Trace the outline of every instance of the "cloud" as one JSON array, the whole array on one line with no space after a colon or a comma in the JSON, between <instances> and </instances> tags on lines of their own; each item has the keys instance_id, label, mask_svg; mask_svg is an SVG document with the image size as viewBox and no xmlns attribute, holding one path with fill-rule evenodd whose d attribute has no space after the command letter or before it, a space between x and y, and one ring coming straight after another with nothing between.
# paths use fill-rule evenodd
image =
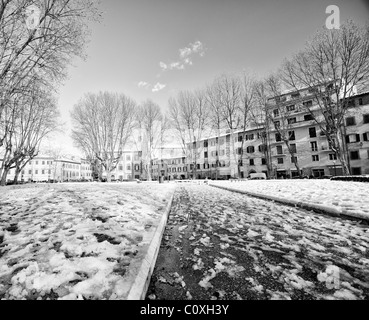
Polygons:
<instances>
[{"instance_id":1,"label":"cloud","mask_svg":"<svg viewBox=\"0 0 369 320\"><path fill-rule=\"evenodd\" d=\"M170 64L169 69L171 70L176 69L180 70L184 70L185 67L184 66L181 62L174 62Z\"/></svg>"},{"instance_id":2,"label":"cloud","mask_svg":"<svg viewBox=\"0 0 369 320\"><path fill-rule=\"evenodd\" d=\"M190 43L187 47L179 49L179 61L168 64L161 62L159 64L162 70L162 71L171 70L184 70L186 65L188 66L192 66L193 64L192 57L195 55L199 55L200 57L204 57L206 51L204 45L200 42L202 41L197 41L194 43Z\"/></svg>"},{"instance_id":3,"label":"cloud","mask_svg":"<svg viewBox=\"0 0 369 320\"><path fill-rule=\"evenodd\" d=\"M138 84L139 89L140 88L144 88L148 89L151 85L148 83L144 81L140 81Z\"/></svg>"},{"instance_id":4,"label":"cloud","mask_svg":"<svg viewBox=\"0 0 369 320\"><path fill-rule=\"evenodd\" d=\"M152 92L158 92L162 90L166 87L166 84L162 84L158 82L154 87L153 86Z\"/></svg>"},{"instance_id":5,"label":"cloud","mask_svg":"<svg viewBox=\"0 0 369 320\"><path fill-rule=\"evenodd\" d=\"M167 68L168 70L168 65L162 62L159 63L159 64L162 70L165 71Z\"/></svg>"}]
</instances>

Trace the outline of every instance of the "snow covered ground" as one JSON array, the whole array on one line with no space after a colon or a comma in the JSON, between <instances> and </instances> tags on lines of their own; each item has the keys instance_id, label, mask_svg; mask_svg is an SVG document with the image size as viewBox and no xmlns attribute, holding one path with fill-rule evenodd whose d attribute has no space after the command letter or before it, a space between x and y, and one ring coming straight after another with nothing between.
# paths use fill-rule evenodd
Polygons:
<instances>
[{"instance_id":1,"label":"snow covered ground","mask_svg":"<svg viewBox=\"0 0 369 320\"><path fill-rule=\"evenodd\" d=\"M175 184L117 184L82 183L76 184L41 185L26 187L6 187L0 189L0 299L125 299L131 284L137 273L158 224L175 189Z\"/></svg>"},{"instance_id":2,"label":"snow covered ground","mask_svg":"<svg viewBox=\"0 0 369 320\"><path fill-rule=\"evenodd\" d=\"M187 184L179 186L174 197L171 215L163 239L148 295L149 299L165 300L169 299L224 300L243 299L248 300L369 300L369 226L357 222L324 215L212 187ZM250 181L250 184L259 185L263 182Z\"/></svg>"},{"instance_id":3,"label":"snow covered ground","mask_svg":"<svg viewBox=\"0 0 369 320\"><path fill-rule=\"evenodd\" d=\"M308 204L317 205L323 205L337 210L343 214L356 217L369 219L369 183L322 180L249 180L247 181L234 182L224 181L211 181L212 184L259 194L264 195L277 197L283 200L301 201Z\"/></svg>"}]
</instances>

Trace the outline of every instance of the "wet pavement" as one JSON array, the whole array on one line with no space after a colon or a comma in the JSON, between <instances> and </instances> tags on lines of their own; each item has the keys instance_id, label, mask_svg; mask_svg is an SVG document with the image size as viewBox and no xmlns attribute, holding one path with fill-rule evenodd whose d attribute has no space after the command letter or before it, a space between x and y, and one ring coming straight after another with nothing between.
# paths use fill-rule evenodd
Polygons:
<instances>
[{"instance_id":1,"label":"wet pavement","mask_svg":"<svg viewBox=\"0 0 369 320\"><path fill-rule=\"evenodd\" d=\"M245 299L258 300L281 299L303 300L326 299L346 299L369 300L369 227L352 221L327 216L207 186L193 185L178 186L174 199L172 208L146 299L151 300L230 300Z\"/></svg>"}]
</instances>

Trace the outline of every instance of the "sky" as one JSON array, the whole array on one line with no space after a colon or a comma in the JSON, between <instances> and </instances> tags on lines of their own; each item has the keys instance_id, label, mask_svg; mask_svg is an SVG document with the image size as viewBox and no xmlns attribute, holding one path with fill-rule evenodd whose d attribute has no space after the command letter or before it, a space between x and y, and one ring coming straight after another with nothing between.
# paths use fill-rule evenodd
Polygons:
<instances>
[{"instance_id":1,"label":"sky","mask_svg":"<svg viewBox=\"0 0 369 320\"><path fill-rule=\"evenodd\" d=\"M237 73L245 70L261 77L277 70L283 60L304 47L304 43L319 29L323 28L329 15L325 9L330 5L336 5L340 10L341 23L350 18L360 24L367 24L369 15L369 1L359 0L249 0L101 0L102 22L90 24L91 36L86 50L87 60L75 59L69 70L69 76L59 90L59 104L64 132L54 135L50 140L51 145L62 144L64 151L71 154L80 155L79 150L75 149L70 137L71 129L70 112L75 104L88 92L110 91L122 93L134 99L138 104L148 99L153 100L166 112L169 97L175 97L179 90L191 90L204 87L223 73Z\"/></svg>"}]
</instances>

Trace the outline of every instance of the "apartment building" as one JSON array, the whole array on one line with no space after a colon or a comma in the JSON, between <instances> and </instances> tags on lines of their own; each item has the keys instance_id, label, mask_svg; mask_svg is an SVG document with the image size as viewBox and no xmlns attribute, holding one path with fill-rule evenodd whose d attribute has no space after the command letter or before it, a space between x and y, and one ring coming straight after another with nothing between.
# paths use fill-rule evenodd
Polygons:
<instances>
[{"instance_id":1,"label":"apartment building","mask_svg":"<svg viewBox=\"0 0 369 320\"><path fill-rule=\"evenodd\" d=\"M57 182L76 181L83 178L86 180L92 180L92 174L91 165L86 160L82 159L80 160L63 158L57 159L47 156L38 156L27 163L17 180L26 182L31 181L36 182L59 181ZM15 173L15 169L11 169L8 174L7 181L10 182L14 180ZM1 159L0 164L1 166Z\"/></svg>"},{"instance_id":2,"label":"apartment building","mask_svg":"<svg viewBox=\"0 0 369 320\"><path fill-rule=\"evenodd\" d=\"M291 178L299 175L296 162L302 175L316 177L341 175L343 171L340 163L330 146L327 138L315 120L323 121L323 116L314 101L314 92L308 89L297 92L292 92L270 99L269 104L274 122L266 128L265 123L256 127L250 127L245 130L230 132L187 144L189 154L193 155L188 162L188 176L198 178L225 179L236 176L239 169L241 177L247 177L252 173L268 173L267 161L270 165L272 178ZM343 128L345 139L344 143L347 147L347 154L352 175L369 174L369 92L364 92L350 97L350 107L346 115ZM288 147L282 138L281 131L288 136ZM283 130L278 126L282 123L286 124ZM314 116L307 110L306 105L312 111Z\"/></svg>"},{"instance_id":3,"label":"apartment building","mask_svg":"<svg viewBox=\"0 0 369 320\"><path fill-rule=\"evenodd\" d=\"M181 156L179 157L171 157L160 159L156 159L153 161L152 172L152 180L158 180L159 177L164 177L165 180L179 180L188 179L188 168L185 156Z\"/></svg>"},{"instance_id":4,"label":"apartment building","mask_svg":"<svg viewBox=\"0 0 369 320\"><path fill-rule=\"evenodd\" d=\"M139 151L123 151L122 155L115 170L111 174L111 179L119 181L131 181L135 179L141 179L142 175L142 153ZM106 172L102 174L106 177L106 173Z\"/></svg>"}]
</instances>

